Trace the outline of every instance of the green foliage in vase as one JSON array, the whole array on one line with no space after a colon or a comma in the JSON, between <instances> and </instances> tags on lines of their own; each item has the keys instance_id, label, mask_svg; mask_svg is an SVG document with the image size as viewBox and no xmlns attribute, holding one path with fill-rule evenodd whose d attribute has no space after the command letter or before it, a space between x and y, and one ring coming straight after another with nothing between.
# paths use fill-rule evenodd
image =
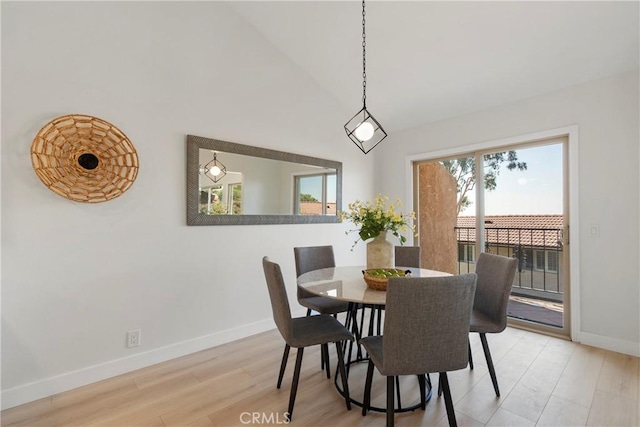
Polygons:
<instances>
[{"instance_id":1,"label":"green foliage in vase","mask_svg":"<svg viewBox=\"0 0 640 427\"><path fill-rule=\"evenodd\" d=\"M402 245L407 241L406 237L400 233L405 233L409 231L414 232L415 228L413 222L416 213L412 212L405 214L396 212L396 208L401 207L401 202L398 198L395 204L387 205L389 200L387 196L378 195L373 202L369 201L364 202L357 200L348 205L348 211L340 211L338 214L340 221L351 221L358 229L350 230L346 233L357 231L359 236L352 247L356 245L360 240L364 241L377 236L381 233L391 231L393 235L397 237Z\"/></svg>"}]
</instances>

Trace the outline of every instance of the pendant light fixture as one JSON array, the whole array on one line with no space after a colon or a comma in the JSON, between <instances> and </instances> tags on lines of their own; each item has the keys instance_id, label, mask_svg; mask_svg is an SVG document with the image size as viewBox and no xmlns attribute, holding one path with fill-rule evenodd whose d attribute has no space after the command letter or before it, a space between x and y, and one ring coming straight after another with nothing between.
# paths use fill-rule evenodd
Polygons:
<instances>
[{"instance_id":1,"label":"pendant light fixture","mask_svg":"<svg viewBox=\"0 0 640 427\"><path fill-rule=\"evenodd\" d=\"M363 104L363 108L350 119L344 126L347 135L358 147L365 155L383 140L387 135L380 124L369 112L366 107L366 42L365 19L365 1L362 2L362 62L363 70L362 74L363 80L363 94L362 98Z\"/></svg>"},{"instance_id":2,"label":"pendant light fixture","mask_svg":"<svg viewBox=\"0 0 640 427\"><path fill-rule=\"evenodd\" d=\"M211 179L215 183L222 179L226 174L226 167L222 163L217 160L217 154L218 153L214 152L213 160L208 163L204 166L203 171L204 175Z\"/></svg>"}]
</instances>

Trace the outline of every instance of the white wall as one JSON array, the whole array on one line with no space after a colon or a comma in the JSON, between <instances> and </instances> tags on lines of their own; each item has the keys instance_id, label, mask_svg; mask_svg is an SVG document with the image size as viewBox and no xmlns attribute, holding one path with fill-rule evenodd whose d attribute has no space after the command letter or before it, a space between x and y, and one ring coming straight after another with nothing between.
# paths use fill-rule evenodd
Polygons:
<instances>
[{"instance_id":1,"label":"white wall","mask_svg":"<svg viewBox=\"0 0 640 427\"><path fill-rule=\"evenodd\" d=\"M391 135L376 151L377 169L381 171L375 188L387 194L404 198L406 191L405 175L394 171L404 170L407 157L457 147L462 147L574 125L578 125L579 143L578 161L579 178L577 183L579 202L578 211L570 214L578 216L580 229L570 231L579 240L579 282L571 285L579 287L580 303L580 329L577 335L582 342L640 356L640 282L638 268L640 257L640 180L638 164L640 156L640 114L639 75L637 70L622 75L573 87L562 91L512 104L431 124ZM589 224L600 224L600 237L594 238L589 236Z\"/></svg>"},{"instance_id":2,"label":"white wall","mask_svg":"<svg viewBox=\"0 0 640 427\"><path fill-rule=\"evenodd\" d=\"M186 227L185 200L186 133L344 162L343 203L370 198L377 192L405 198L404 161L408 155L578 124L580 131L580 224L600 223L601 238L590 239L585 228L580 229L582 334L604 346L639 345L638 219L638 74L631 74L391 135L372 153L381 173L374 175L373 166L344 135L342 124L354 112L341 106L223 3L211 2L39 2L2 2L2 344L2 405L7 407L272 327L270 309L259 260L266 254L282 264L290 293L294 297L293 246L334 244L339 265L364 262L363 244L350 251L353 236L344 236L348 224ZM89 205L70 202L45 188L30 167L29 148L36 133L48 120L69 113L91 114L112 122L128 135L138 150L140 169L138 179L126 194L108 203ZM142 328L142 347L125 349L125 331Z\"/></svg>"},{"instance_id":3,"label":"white wall","mask_svg":"<svg viewBox=\"0 0 640 427\"><path fill-rule=\"evenodd\" d=\"M273 327L261 262L264 254L281 263L295 308L293 246L334 244L339 265L364 263L363 244L350 251L352 237L344 235L347 224L186 227L186 134L192 134L339 161L344 165L344 201L373 196L371 156L364 157L345 136L342 125L352 112L338 104L222 2L2 2L2 404L6 407ZM134 142L141 163L138 178L128 192L113 201L92 205L71 202L49 191L39 180L30 165L30 145L39 128L55 117L73 113L91 114L114 123ZM125 332L134 329L142 329L141 348L125 349Z\"/></svg>"}]
</instances>

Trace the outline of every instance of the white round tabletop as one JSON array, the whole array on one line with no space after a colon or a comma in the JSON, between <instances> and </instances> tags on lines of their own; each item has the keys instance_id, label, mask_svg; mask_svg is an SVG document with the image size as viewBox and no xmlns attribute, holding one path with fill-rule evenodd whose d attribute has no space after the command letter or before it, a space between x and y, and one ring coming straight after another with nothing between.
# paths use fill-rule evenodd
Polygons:
<instances>
[{"instance_id":1,"label":"white round tabletop","mask_svg":"<svg viewBox=\"0 0 640 427\"><path fill-rule=\"evenodd\" d=\"M308 272L301 275L297 280L297 284L315 295L333 298L342 301L367 304L381 305L385 305L386 301L386 291L370 290L363 277L363 271L367 268L363 266L347 266L321 269ZM411 277L435 277L450 276L450 273L433 270L405 267L395 267L399 269L411 271Z\"/></svg>"}]
</instances>

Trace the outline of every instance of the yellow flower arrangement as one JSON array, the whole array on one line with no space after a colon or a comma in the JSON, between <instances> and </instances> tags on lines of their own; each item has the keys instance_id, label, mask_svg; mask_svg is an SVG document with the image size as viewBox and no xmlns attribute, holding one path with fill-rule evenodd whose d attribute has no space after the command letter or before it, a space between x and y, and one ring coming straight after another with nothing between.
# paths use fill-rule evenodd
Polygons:
<instances>
[{"instance_id":1,"label":"yellow flower arrangement","mask_svg":"<svg viewBox=\"0 0 640 427\"><path fill-rule=\"evenodd\" d=\"M399 233L416 230L413 222L416 213L412 212L405 214L396 212L396 207L401 207L401 202L398 198L395 204L387 205L390 197L378 195L373 202L368 201L364 202L357 200L348 205L349 212L341 211L338 214L340 221L349 220L360 229L346 231L347 234L351 232L358 231L359 238L355 241L353 247L357 244L359 240L364 241L377 236L382 232L390 231L399 239L402 246L406 241L406 237Z\"/></svg>"}]
</instances>

